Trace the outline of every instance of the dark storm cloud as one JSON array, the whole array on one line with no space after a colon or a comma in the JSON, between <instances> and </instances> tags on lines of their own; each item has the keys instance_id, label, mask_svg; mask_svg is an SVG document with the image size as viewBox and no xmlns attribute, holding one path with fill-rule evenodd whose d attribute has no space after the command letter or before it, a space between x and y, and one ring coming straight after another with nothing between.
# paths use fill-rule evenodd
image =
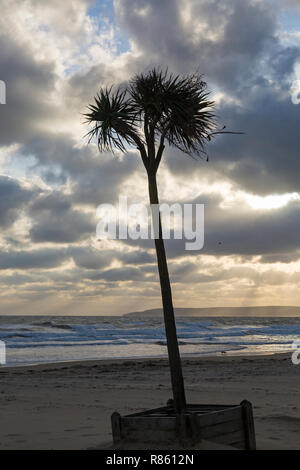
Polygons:
<instances>
[{"instance_id":1,"label":"dark storm cloud","mask_svg":"<svg viewBox=\"0 0 300 470\"><path fill-rule=\"evenodd\" d=\"M299 248L300 214L300 206L299 202L294 202L280 209L265 211L259 211L243 212L238 210L232 211L220 210L214 211L211 215L209 208L206 212L205 235L206 240L203 253L225 255L231 254L244 255L263 255L280 253L281 254L292 252L296 252Z\"/></svg>"},{"instance_id":2,"label":"dark storm cloud","mask_svg":"<svg viewBox=\"0 0 300 470\"><path fill-rule=\"evenodd\" d=\"M260 262L272 263L277 262L283 262L287 263L297 260L300 256L300 242L299 238L300 228L300 201L291 202L284 207L272 210L251 210L244 203L241 207L235 206L229 210L220 207L222 197L212 197L208 195L203 195L189 203L204 204L204 247L200 250L186 250L186 243L190 242L185 237L181 240L174 238L171 230L171 239L165 239L166 252L170 260L182 257L202 255L227 256L236 255L245 260L255 257L261 257ZM154 240L127 240L120 243L132 246L139 246L141 250L150 250L154 245ZM145 267L145 272L154 272L155 266ZM194 228L196 224L194 219Z\"/></svg>"},{"instance_id":3,"label":"dark storm cloud","mask_svg":"<svg viewBox=\"0 0 300 470\"><path fill-rule=\"evenodd\" d=\"M153 60L160 64L167 64L173 69L182 73L186 73L198 69L214 82L233 90L241 79L253 76L263 50L270 42L278 43L274 35L276 27L275 16L271 9L260 3L236 0L228 0L221 2L217 0L175 0L167 0L163 2L156 0L152 2L145 0L116 0L115 4L116 14L121 27L125 29L136 44L145 54L148 61ZM187 15L186 21L183 15Z\"/></svg>"},{"instance_id":4,"label":"dark storm cloud","mask_svg":"<svg viewBox=\"0 0 300 470\"><path fill-rule=\"evenodd\" d=\"M68 175L76 176L82 174L88 167L91 162L93 155L92 148L87 146L82 149L78 148L74 139L67 133L54 134L50 133L41 132L37 135L32 135L31 139L22 145L18 153L26 157L35 157L36 161L36 167L48 168L54 165L59 167Z\"/></svg>"},{"instance_id":5,"label":"dark storm cloud","mask_svg":"<svg viewBox=\"0 0 300 470\"><path fill-rule=\"evenodd\" d=\"M0 226L3 228L7 228L17 220L19 216L21 211L28 202L33 196L33 192L30 190L23 187L16 179L10 178L6 176L0 175Z\"/></svg>"},{"instance_id":6,"label":"dark storm cloud","mask_svg":"<svg viewBox=\"0 0 300 470\"><path fill-rule=\"evenodd\" d=\"M136 149L123 156L99 153L94 146L82 145L84 136L75 135L71 124L82 120L81 113L101 86L117 83L135 73L154 65L169 65L169 70L185 74L197 70L204 74L210 89L224 93L217 111L220 123L225 123L230 130L243 130L245 135L219 137L208 149L211 159L209 163L193 161L176 150L166 148L165 157L171 172L186 179L203 175L215 181L233 180L235 187L256 193L299 191L299 107L292 104L289 96L290 78L299 57L299 47L285 46L280 42L275 9L263 2L232 0L116 0L114 4L119 24L136 46L140 54L130 53L110 64L101 59L87 70L85 61L79 73L74 73L78 62L67 78L58 77L54 71L65 66L57 50L57 64L39 59L36 53L16 38L0 35L0 78L7 83L7 105L0 108L0 129L1 145L20 143L14 162L30 165L29 174L39 175L49 186L66 185L60 190L27 189L13 179L0 179L0 223L3 228L9 228L25 208L32 224L29 233L32 243L70 243L66 249L43 248L23 250L15 234L8 234L4 241L11 244L11 251L0 252L0 269L30 270L27 275L4 273L7 284L50 282L51 286L27 286L30 292L71 289L72 284L87 281L89 286L114 288L116 283L126 281L143 282L147 295L152 295L150 283L158 277L152 240L120 241L120 251L88 246L78 246L95 234L96 222L93 215L82 211L82 205L95 207L103 202L113 203L118 197L121 186L134 171L142 168ZM193 202L205 203L205 245L202 251L185 251L184 241L175 240L165 241L174 282L198 283L243 278L258 282L264 281L253 269L218 269L209 273L199 273L201 265L180 258L204 254L218 256L236 255L241 262L259 258L262 263L291 262L299 258L300 205L295 202L275 211L253 211L247 208L220 209L221 197L206 195ZM86 33L75 30L70 45L71 50ZM47 271L71 260L75 263L65 269ZM58 28L64 35L64 19L54 18ZM76 23L78 11L72 2L72 25ZM280 275L272 280L269 272L270 283L281 282ZM83 289L77 295L92 295ZM55 0L55 9L64 8ZM286 0L285 4L297 4L292 0ZM114 261L120 262L123 266L115 267ZM116 295L125 295L120 288ZM70 120L70 133L67 127Z\"/></svg>"},{"instance_id":7,"label":"dark storm cloud","mask_svg":"<svg viewBox=\"0 0 300 470\"><path fill-rule=\"evenodd\" d=\"M172 70L185 73L199 68L210 82L237 99L238 103L222 102L218 111L221 122L225 122L228 128L246 132L243 136L220 136L209 149L211 163L193 162L172 149L166 151L168 164L173 172L217 174L232 180L242 188L255 193L298 191L298 148L299 108L292 103L288 95L288 79L299 56L298 48L281 46L276 35L276 19L274 13L261 3L241 2L237 0L215 1L168 1L125 0L115 2L118 21L143 52L143 64L156 63L167 63ZM55 163L72 182L72 204L89 204L96 205L114 200L122 183L134 170L137 157L128 153L122 160L108 155L98 155L91 147L77 148L69 135L40 134L26 143L22 149L22 154L35 156L41 168ZM270 250L270 256L283 256L281 244L282 233L281 224L288 224L292 229L284 251L296 249L297 241L292 234L297 225L298 209L294 208L292 212L284 208L264 217L246 212L239 214L239 220L233 214L217 211L206 224L206 244L203 252L214 254L242 254L246 256L261 254ZM53 208L36 213L31 234L33 241L75 242L94 230L89 221L69 206L61 211L58 200ZM95 93L98 87L116 80L108 65L97 66L84 73L76 74L68 81L68 99L72 100L72 91L78 102L78 110ZM84 253L74 255L76 264L87 269L103 268L107 260L106 256ZM182 245L176 241L166 243L169 256L180 256ZM271 237L273 218L279 220L278 237ZM133 255L146 262L154 259L146 252ZM184 20L184 8L190 8L189 16ZM152 241L148 241L144 248L152 248ZM217 244L220 237L224 239L222 246ZM209 197L209 204L217 203Z\"/></svg>"},{"instance_id":8,"label":"dark storm cloud","mask_svg":"<svg viewBox=\"0 0 300 470\"><path fill-rule=\"evenodd\" d=\"M82 268L89 270L97 269L102 269L109 265L114 258L114 254L108 250L98 251L95 250L90 247L69 247L69 252L73 259L77 267Z\"/></svg>"},{"instance_id":9,"label":"dark storm cloud","mask_svg":"<svg viewBox=\"0 0 300 470\"><path fill-rule=\"evenodd\" d=\"M102 269L110 265L115 260L121 261L124 265L137 265L147 263L151 263L155 261L154 256L145 251L137 250L129 252L110 250L102 250L101 249L96 250L91 247L71 247L68 252L78 267L90 270L96 269L94 270Z\"/></svg>"},{"instance_id":10,"label":"dark storm cloud","mask_svg":"<svg viewBox=\"0 0 300 470\"><path fill-rule=\"evenodd\" d=\"M299 132L300 120L300 106L293 104L288 96L281 97L268 87L262 87L258 95L247 101L247 108L224 107L222 111L224 118L231 128L245 131L244 135L227 137L217 140L211 149L212 158L211 165L218 171L233 180L244 189L250 192L260 194L294 192L300 192L299 178L300 166L300 136Z\"/></svg>"},{"instance_id":11,"label":"dark storm cloud","mask_svg":"<svg viewBox=\"0 0 300 470\"><path fill-rule=\"evenodd\" d=\"M72 183L72 202L96 206L102 203L112 203L118 195L120 185L124 182L129 175L141 164L139 156L132 152L129 152L121 156L113 155L107 151L101 155L96 147L87 144L87 140L82 139L83 147L77 147L74 140L67 134L54 135L42 133L37 137L34 137L20 148L20 154L26 157L35 156L36 162L35 169L46 169L54 166L59 169L59 177L65 179L69 178Z\"/></svg>"},{"instance_id":12,"label":"dark storm cloud","mask_svg":"<svg viewBox=\"0 0 300 470\"><path fill-rule=\"evenodd\" d=\"M134 250L136 251L121 254L121 259L124 264L134 264L134 265L151 263L155 262L155 255L150 253L146 251Z\"/></svg>"},{"instance_id":13,"label":"dark storm cloud","mask_svg":"<svg viewBox=\"0 0 300 470\"><path fill-rule=\"evenodd\" d=\"M39 243L45 242L62 243L73 243L80 240L89 238L93 234L94 226L90 217L78 211L73 210L60 215L60 214L51 213L42 215L38 218L34 219L34 224L30 231L31 241Z\"/></svg>"},{"instance_id":14,"label":"dark storm cloud","mask_svg":"<svg viewBox=\"0 0 300 470\"><path fill-rule=\"evenodd\" d=\"M220 125L226 124L229 130L244 131L245 136L225 136L216 138L215 144L208 146L208 152L211 157L211 165L188 163L185 157L173 149L166 151L168 164L173 172L195 172L210 174L217 171L221 178L228 177L250 192L262 193L298 191L299 155L299 135L300 107L293 104L289 95L290 78L300 57L299 47L284 46L278 39L276 12L265 3L235 0L218 1L208 0L182 2L170 0L149 2L145 0L117 0L115 4L120 25L125 28L148 60L160 64L168 64L173 71L184 73L191 72L198 68L205 76L210 88L216 86L234 100L227 104L223 100L217 112ZM185 22L183 18L184 14L188 15Z\"/></svg>"},{"instance_id":15,"label":"dark storm cloud","mask_svg":"<svg viewBox=\"0 0 300 470\"><path fill-rule=\"evenodd\" d=\"M53 194L42 196L35 201L31 207L30 212L32 216L33 225L29 233L32 241L36 242L73 243L82 239L87 239L95 232L95 223L92 216L79 211L72 208L70 199L58 192L54 192Z\"/></svg>"},{"instance_id":16,"label":"dark storm cloud","mask_svg":"<svg viewBox=\"0 0 300 470\"><path fill-rule=\"evenodd\" d=\"M23 142L30 138L39 126L41 120L45 118L55 117L54 108L49 103L49 94L53 91L55 83L54 64L35 60L25 44L16 41L14 42L10 37L0 34L0 62L1 80L5 81L6 85L6 106L0 106L0 133L1 145L8 145L18 142Z\"/></svg>"},{"instance_id":17,"label":"dark storm cloud","mask_svg":"<svg viewBox=\"0 0 300 470\"><path fill-rule=\"evenodd\" d=\"M76 74L69 79L66 88L66 98L72 107L75 99L78 104L79 108L83 108L82 111L86 108L87 104L93 101L95 95L101 87L109 86L116 81L114 78L115 73L114 73L113 69L106 64L101 63L90 67L87 71Z\"/></svg>"},{"instance_id":18,"label":"dark storm cloud","mask_svg":"<svg viewBox=\"0 0 300 470\"><path fill-rule=\"evenodd\" d=\"M168 256L173 257L188 255L206 254L215 256L238 255L244 257L263 256L266 262L269 255L269 262L281 261L291 262L290 252L294 256L293 260L298 259L300 243L299 239L300 225L300 202L294 202L280 209L264 211L259 210L250 212L244 209L227 210L221 209L214 204L205 204L205 225L204 246L201 251L185 251L184 241L178 240L166 240L166 247ZM200 199L195 202L202 203Z\"/></svg>"},{"instance_id":19,"label":"dark storm cloud","mask_svg":"<svg viewBox=\"0 0 300 470\"><path fill-rule=\"evenodd\" d=\"M73 194L74 202L96 206L103 203L113 203L118 199L121 186L126 180L137 168L141 164L140 157L132 152L127 152L121 159L110 154L106 155L97 154L98 163L85 167L81 174L74 178Z\"/></svg>"},{"instance_id":20,"label":"dark storm cloud","mask_svg":"<svg viewBox=\"0 0 300 470\"><path fill-rule=\"evenodd\" d=\"M71 208L71 202L69 197L58 191L53 191L52 193L40 195L30 206L30 212L32 215L41 213L46 212L51 212L64 213Z\"/></svg>"},{"instance_id":21,"label":"dark storm cloud","mask_svg":"<svg viewBox=\"0 0 300 470\"><path fill-rule=\"evenodd\" d=\"M35 268L43 269L50 268L54 268L60 266L67 258L67 253L63 250L46 249L42 250L38 250L18 251L7 252L3 251L0 252L0 270L11 269L16 269L25 270Z\"/></svg>"}]
</instances>

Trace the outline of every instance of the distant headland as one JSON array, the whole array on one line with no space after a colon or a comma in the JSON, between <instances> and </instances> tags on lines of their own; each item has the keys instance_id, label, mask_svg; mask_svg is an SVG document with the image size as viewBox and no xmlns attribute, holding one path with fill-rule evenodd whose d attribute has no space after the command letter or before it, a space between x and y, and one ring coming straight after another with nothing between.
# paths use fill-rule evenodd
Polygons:
<instances>
[{"instance_id":1,"label":"distant headland","mask_svg":"<svg viewBox=\"0 0 300 470\"><path fill-rule=\"evenodd\" d=\"M175 312L177 316L195 317L217 317L222 316L245 317L300 317L300 307L294 306L247 306L245 307L219 307L197 308L175 308ZM142 311L137 311L124 314L123 316L158 316L162 315L162 308L155 308Z\"/></svg>"}]
</instances>

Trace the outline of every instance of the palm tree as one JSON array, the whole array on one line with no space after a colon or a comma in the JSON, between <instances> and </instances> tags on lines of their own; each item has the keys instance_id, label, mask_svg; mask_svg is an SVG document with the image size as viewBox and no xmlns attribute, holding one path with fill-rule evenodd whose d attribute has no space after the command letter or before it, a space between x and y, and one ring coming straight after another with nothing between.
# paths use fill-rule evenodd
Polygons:
<instances>
[{"instance_id":1,"label":"palm tree","mask_svg":"<svg viewBox=\"0 0 300 470\"><path fill-rule=\"evenodd\" d=\"M183 77L171 75L168 71L154 70L134 76L126 88L119 88L115 91L111 88L102 88L96 96L94 104L88 106L89 112L85 114L88 123L94 127L88 132L89 140L96 138L100 152L116 148L124 152L132 145L136 146L140 153L142 161L147 171L150 205L159 204L158 192L156 176L166 143L193 157L199 156L207 158L205 151L205 144L215 135L223 132L224 128L218 131L215 115L213 113L214 102L209 100L205 82L200 75L194 74ZM186 402L183 377L176 330L171 288L162 231L161 220L159 216L159 228L155 243L161 291L171 377L175 411L180 414L186 407Z\"/></svg>"}]
</instances>

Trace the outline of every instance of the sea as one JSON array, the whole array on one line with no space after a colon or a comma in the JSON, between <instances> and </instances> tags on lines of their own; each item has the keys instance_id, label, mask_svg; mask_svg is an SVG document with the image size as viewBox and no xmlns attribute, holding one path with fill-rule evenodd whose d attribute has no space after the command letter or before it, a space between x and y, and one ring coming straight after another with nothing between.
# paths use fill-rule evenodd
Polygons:
<instances>
[{"instance_id":1,"label":"sea","mask_svg":"<svg viewBox=\"0 0 300 470\"><path fill-rule=\"evenodd\" d=\"M159 316L138 316L125 315L117 316L0 316L0 344L6 353L6 363L0 367L29 365L70 361L155 357L167 357L167 351L163 319ZM176 319L179 346L182 357L193 356L232 354L244 355L269 354L292 351L294 341L300 341L300 318L226 317L180 317Z\"/></svg>"}]
</instances>

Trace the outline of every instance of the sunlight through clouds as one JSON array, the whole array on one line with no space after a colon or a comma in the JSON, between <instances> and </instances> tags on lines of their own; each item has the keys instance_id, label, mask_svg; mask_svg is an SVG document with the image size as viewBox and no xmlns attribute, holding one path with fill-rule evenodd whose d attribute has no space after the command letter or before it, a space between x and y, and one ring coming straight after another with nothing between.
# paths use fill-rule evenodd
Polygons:
<instances>
[{"instance_id":1,"label":"sunlight through clouds","mask_svg":"<svg viewBox=\"0 0 300 470\"><path fill-rule=\"evenodd\" d=\"M274 195L270 195L263 197L258 196L254 196L247 195L246 199L251 207L256 210L269 210L281 208L287 205L292 201L300 201L300 195L297 193L291 193L293 194Z\"/></svg>"},{"instance_id":2,"label":"sunlight through clouds","mask_svg":"<svg viewBox=\"0 0 300 470\"><path fill-rule=\"evenodd\" d=\"M300 301L300 255L298 235L300 229L299 180L299 58L298 3L291 0L277 2L278 8L271 8L269 0L223 0L169 0L149 2L145 0L116 0L112 2L80 0L41 2L37 0L9 0L2 5L0 20L0 70L7 89L7 104L0 107L0 127L1 141L0 210L2 263L0 271L2 311L53 313L57 305L69 313L80 313L84 305L86 314L104 313L109 309L113 314L136 309L141 299L146 308L156 307L160 300L153 246L145 241L99 242L96 237L96 207L103 203L114 204L120 195L126 195L130 203L148 202L148 187L138 152L134 147L126 154L98 154L96 145L88 145L83 137L88 130L82 115L100 87L123 84L136 73L157 65L166 66L176 74L198 71L203 74L217 106L217 116L221 127L226 124L226 130L244 132L238 136L217 136L208 148L209 161L187 158L175 148L166 148L158 177L161 202L205 204L205 245L200 253L187 254L181 244L171 243L167 245L177 305L201 306L260 304L276 302L280 305L292 294L295 303ZM127 297L122 305L114 299ZM12 302L12 292L19 300Z\"/></svg>"}]
</instances>

